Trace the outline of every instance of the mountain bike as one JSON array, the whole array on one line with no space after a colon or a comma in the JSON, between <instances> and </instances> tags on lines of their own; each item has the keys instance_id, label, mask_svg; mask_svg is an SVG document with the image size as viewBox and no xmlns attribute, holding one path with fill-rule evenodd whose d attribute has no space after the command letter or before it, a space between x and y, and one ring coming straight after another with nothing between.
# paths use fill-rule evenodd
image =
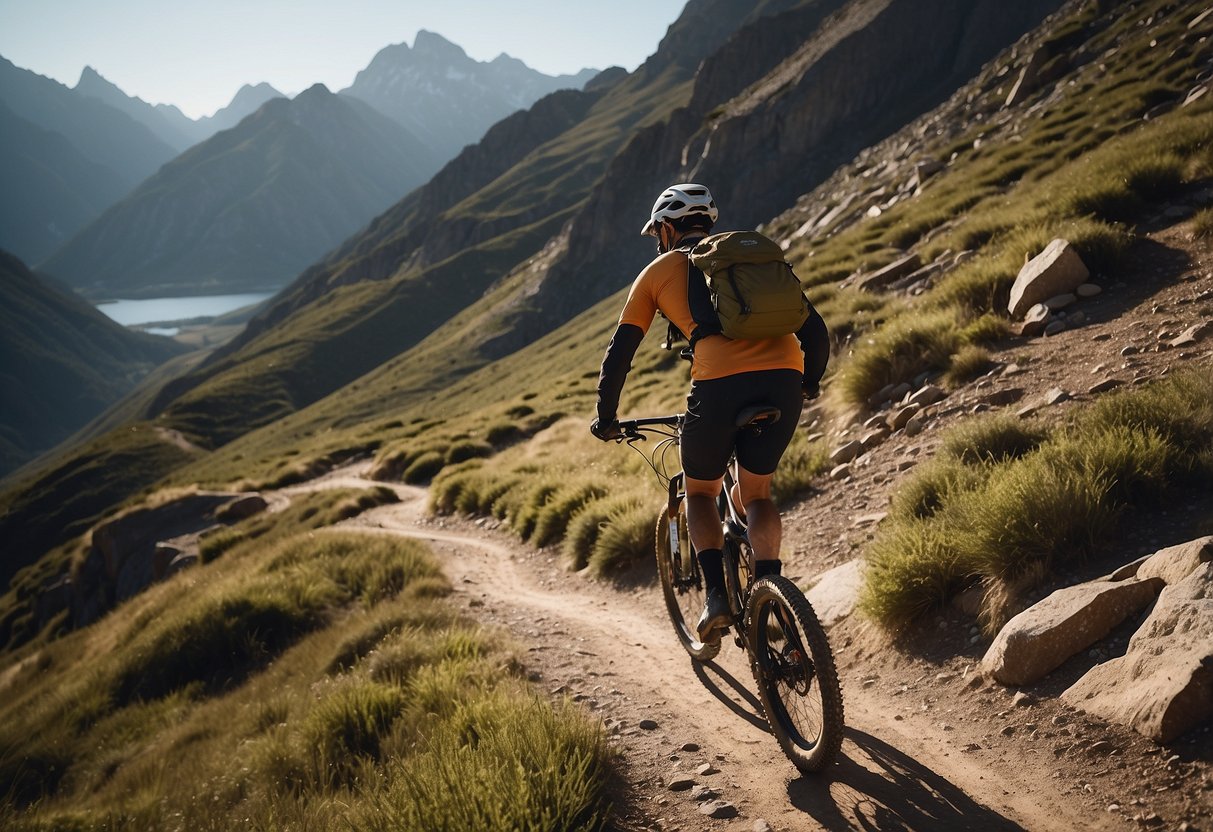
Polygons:
<instances>
[{"instance_id":1,"label":"mountain bike","mask_svg":"<svg viewBox=\"0 0 1213 832\"><path fill-rule=\"evenodd\" d=\"M717 502L724 533L724 573L732 620L729 629L737 646L746 651L767 721L785 753L801 772L819 772L832 762L841 744L843 728L843 700L829 641L806 596L787 578L773 575L754 581L754 557L743 512L735 502L736 459L729 464ZM669 496L660 511L656 532L656 559L665 602L678 641L695 662L709 662L720 652L722 640L700 641L695 625L705 600L704 585L686 523L684 473L667 474L667 455L678 447L683 414L619 422L620 440L639 452L666 487ZM738 429L760 431L780 418L778 408L761 406L744 409L737 419ZM648 454L637 445L651 437L658 439Z\"/></svg>"}]
</instances>

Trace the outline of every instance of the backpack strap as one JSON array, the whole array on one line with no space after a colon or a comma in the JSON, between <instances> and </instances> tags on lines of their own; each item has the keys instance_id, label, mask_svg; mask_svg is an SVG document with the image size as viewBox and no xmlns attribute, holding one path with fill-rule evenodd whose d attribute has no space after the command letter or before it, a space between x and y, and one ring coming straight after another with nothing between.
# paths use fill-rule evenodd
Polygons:
<instances>
[{"instance_id":1,"label":"backpack strap","mask_svg":"<svg viewBox=\"0 0 1213 832\"><path fill-rule=\"evenodd\" d=\"M692 353L698 341L705 337L716 334L722 334L722 327L714 308L704 272L688 260L688 301L694 325L693 330L689 338Z\"/></svg>"}]
</instances>

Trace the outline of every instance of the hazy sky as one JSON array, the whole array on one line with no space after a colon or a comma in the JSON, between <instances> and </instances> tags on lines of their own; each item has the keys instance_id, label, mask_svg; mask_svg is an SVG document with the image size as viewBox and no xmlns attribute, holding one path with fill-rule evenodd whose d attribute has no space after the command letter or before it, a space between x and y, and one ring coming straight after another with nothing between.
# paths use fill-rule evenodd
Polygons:
<instances>
[{"instance_id":1,"label":"hazy sky","mask_svg":"<svg viewBox=\"0 0 1213 832\"><path fill-rule=\"evenodd\" d=\"M600 0L593 2L557 0L305 0L0 0L0 56L73 87L87 64L128 93L153 103L175 103L189 116L209 115L229 102L241 84L265 81L291 95L319 81L336 91L347 86L378 50L389 44L414 41L417 29L428 29L463 47L471 57L484 62L504 52L547 74L572 73L584 67L619 65L631 70L651 54L686 0Z\"/></svg>"}]
</instances>

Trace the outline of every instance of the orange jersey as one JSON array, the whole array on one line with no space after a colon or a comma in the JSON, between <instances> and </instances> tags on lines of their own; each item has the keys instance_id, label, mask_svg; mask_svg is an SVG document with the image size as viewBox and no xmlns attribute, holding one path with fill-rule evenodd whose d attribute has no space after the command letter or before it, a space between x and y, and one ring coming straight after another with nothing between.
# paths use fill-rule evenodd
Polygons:
<instances>
[{"instance_id":1,"label":"orange jersey","mask_svg":"<svg viewBox=\"0 0 1213 832\"><path fill-rule=\"evenodd\" d=\"M634 280L619 323L634 325L647 333L655 315L659 310L688 338L695 326L687 294L688 256L683 252L671 251L657 257ZM753 340L730 339L720 335L709 336L697 341L692 369L692 380L707 380L747 372L778 369L792 369L803 372L803 354L796 336L790 334L776 338Z\"/></svg>"}]
</instances>

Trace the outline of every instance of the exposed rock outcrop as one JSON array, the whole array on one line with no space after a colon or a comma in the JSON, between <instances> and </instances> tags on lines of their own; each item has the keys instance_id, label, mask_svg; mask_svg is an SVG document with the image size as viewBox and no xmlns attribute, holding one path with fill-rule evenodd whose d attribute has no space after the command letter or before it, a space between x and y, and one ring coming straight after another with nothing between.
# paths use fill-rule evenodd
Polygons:
<instances>
[{"instance_id":1,"label":"exposed rock outcrop","mask_svg":"<svg viewBox=\"0 0 1213 832\"><path fill-rule=\"evenodd\" d=\"M1213 717L1213 563L1205 562L1185 578L1164 588L1151 614L1130 641L1126 654L1095 667L1061 695L1064 701L1093 715L1126 725L1158 742L1169 742Z\"/></svg>"},{"instance_id":2,"label":"exposed rock outcrop","mask_svg":"<svg viewBox=\"0 0 1213 832\"><path fill-rule=\"evenodd\" d=\"M1001 629L982 660L982 670L1004 685L1021 686L1039 680L1075 654L1106 636L1113 628L1148 605L1162 588L1163 581L1155 579L1132 579L1121 582L1089 582L1058 590L1013 618Z\"/></svg>"},{"instance_id":3,"label":"exposed rock outcrop","mask_svg":"<svg viewBox=\"0 0 1213 832\"><path fill-rule=\"evenodd\" d=\"M82 562L78 564L70 579L72 620L76 627L91 623L116 604L137 594L157 580L161 580L191 561L180 540L217 525L216 515L221 514L231 520L252 515L258 504L263 510L266 504L261 495L200 491L184 494L157 504L136 507L98 525L92 531L90 546Z\"/></svg>"}]
</instances>

